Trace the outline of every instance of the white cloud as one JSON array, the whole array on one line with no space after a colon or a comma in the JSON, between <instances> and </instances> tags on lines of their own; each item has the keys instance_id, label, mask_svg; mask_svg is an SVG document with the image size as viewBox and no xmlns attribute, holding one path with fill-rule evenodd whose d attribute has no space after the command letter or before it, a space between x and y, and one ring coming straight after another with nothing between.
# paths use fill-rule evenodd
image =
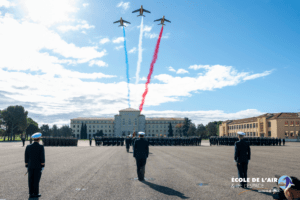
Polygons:
<instances>
[{"instance_id":1,"label":"white cloud","mask_svg":"<svg viewBox=\"0 0 300 200\"><path fill-rule=\"evenodd\" d=\"M129 7L130 2L122 2L124 1L120 2L117 6L117 7L121 7L125 10L127 10Z\"/></svg>"},{"instance_id":2,"label":"white cloud","mask_svg":"<svg viewBox=\"0 0 300 200\"><path fill-rule=\"evenodd\" d=\"M83 7L85 7L89 6L89 3L83 3Z\"/></svg>"},{"instance_id":3,"label":"white cloud","mask_svg":"<svg viewBox=\"0 0 300 200\"><path fill-rule=\"evenodd\" d=\"M109 65L103 61L99 60L92 60L89 62L89 66L98 65L96 66L102 67L106 67Z\"/></svg>"},{"instance_id":4,"label":"white cloud","mask_svg":"<svg viewBox=\"0 0 300 200\"><path fill-rule=\"evenodd\" d=\"M0 7L6 7L7 8L15 6L15 4L11 2L10 2L7 0L0 0Z\"/></svg>"},{"instance_id":5,"label":"white cloud","mask_svg":"<svg viewBox=\"0 0 300 200\"><path fill-rule=\"evenodd\" d=\"M148 26L146 24L143 28L143 32L150 32L152 30L152 26Z\"/></svg>"},{"instance_id":6,"label":"white cloud","mask_svg":"<svg viewBox=\"0 0 300 200\"><path fill-rule=\"evenodd\" d=\"M202 124L206 125L210 122L217 121L223 121L227 120L240 119L254 117L258 116L265 113L263 113L255 109L247 109L245 110L240 111L233 113L225 113L224 111L220 110L198 111L180 111L172 110L160 111L148 110L142 111L145 116L148 117L165 117L182 118L187 117L192 120L192 123L198 124L202 123Z\"/></svg>"},{"instance_id":7,"label":"white cloud","mask_svg":"<svg viewBox=\"0 0 300 200\"><path fill-rule=\"evenodd\" d=\"M138 80L146 81L147 80L146 77L143 77Z\"/></svg>"},{"instance_id":8,"label":"white cloud","mask_svg":"<svg viewBox=\"0 0 300 200\"><path fill-rule=\"evenodd\" d=\"M169 71L176 72L176 70L172 67L170 66L168 69Z\"/></svg>"},{"instance_id":9,"label":"white cloud","mask_svg":"<svg viewBox=\"0 0 300 200\"><path fill-rule=\"evenodd\" d=\"M178 69L176 73L179 74L181 74L190 73L186 70L182 69Z\"/></svg>"},{"instance_id":10,"label":"white cloud","mask_svg":"<svg viewBox=\"0 0 300 200\"><path fill-rule=\"evenodd\" d=\"M150 38L151 39L159 37L158 36L158 34L154 33L149 33L147 32L144 34L146 38Z\"/></svg>"},{"instance_id":11,"label":"white cloud","mask_svg":"<svg viewBox=\"0 0 300 200\"><path fill-rule=\"evenodd\" d=\"M169 69L167 70L174 72L176 72L176 74L182 74L189 73L187 70L183 69L178 69L177 71L172 67L171 66L167 68Z\"/></svg>"},{"instance_id":12,"label":"white cloud","mask_svg":"<svg viewBox=\"0 0 300 200\"><path fill-rule=\"evenodd\" d=\"M120 46L115 47L116 50L119 50L124 47L122 45Z\"/></svg>"},{"instance_id":13,"label":"white cloud","mask_svg":"<svg viewBox=\"0 0 300 200\"><path fill-rule=\"evenodd\" d=\"M193 65L189 67L189 69L193 69L195 70L202 69L206 69L207 70L211 67L208 65Z\"/></svg>"},{"instance_id":14,"label":"white cloud","mask_svg":"<svg viewBox=\"0 0 300 200\"><path fill-rule=\"evenodd\" d=\"M261 77L267 76L272 73L273 70L269 70L271 71L266 71L262 73L255 74L247 76L242 80L246 80L244 81L249 80L255 79Z\"/></svg>"},{"instance_id":15,"label":"white cloud","mask_svg":"<svg viewBox=\"0 0 300 200\"><path fill-rule=\"evenodd\" d=\"M110 39L108 38L104 38L100 40L100 43L103 44L110 42Z\"/></svg>"},{"instance_id":16,"label":"white cloud","mask_svg":"<svg viewBox=\"0 0 300 200\"><path fill-rule=\"evenodd\" d=\"M136 46L135 48L134 46L132 49L127 52L130 53L135 53L137 50Z\"/></svg>"},{"instance_id":17,"label":"white cloud","mask_svg":"<svg viewBox=\"0 0 300 200\"><path fill-rule=\"evenodd\" d=\"M114 38L113 43L119 43L124 42L124 37L119 37L115 39Z\"/></svg>"},{"instance_id":18,"label":"white cloud","mask_svg":"<svg viewBox=\"0 0 300 200\"><path fill-rule=\"evenodd\" d=\"M146 32L145 34L144 34L146 38L151 38L149 39L158 38L159 35L155 33ZM163 35L165 34L162 35L162 39L166 39L169 38L169 34L170 35L168 32L167 34Z\"/></svg>"},{"instance_id":19,"label":"white cloud","mask_svg":"<svg viewBox=\"0 0 300 200\"><path fill-rule=\"evenodd\" d=\"M59 26L57 29L63 32L66 32L71 30L72 31L76 31L84 29L88 29L95 28L95 26L91 25L89 25L86 21L82 20L81 22L82 23L75 26L67 25Z\"/></svg>"},{"instance_id":20,"label":"white cloud","mask_svg":"<svg viewBox=\"0 0 300 200\"><path fill-rule=\"evenodd\" d=\"M25 11L28 18L36 22L43 23L41 24L48 25L52 25L59 22L67 22L74 21L74 17L69 14L76 13L79 9L75 7L76 1L68 0L53 0L49 1L33 0L22 0L24 1L20 1L22 5L25 9L23 10Z\"/></svg>"}]
</instances>

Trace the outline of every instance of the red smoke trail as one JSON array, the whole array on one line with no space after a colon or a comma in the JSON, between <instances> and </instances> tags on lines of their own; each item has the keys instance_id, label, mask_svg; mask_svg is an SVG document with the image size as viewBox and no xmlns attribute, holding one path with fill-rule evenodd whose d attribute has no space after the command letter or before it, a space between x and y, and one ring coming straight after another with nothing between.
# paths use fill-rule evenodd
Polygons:
<instances>
[{"instance_id":1,"label":"red smoke trail","mask_svg":"<svg viewBox=\"0 0 300 200\"><path fill-rule=\"evenodd\" d=\"M142 101L139 108L140 112L142 111L145 100L145 98L148 92L148 85L150 82L151 76L153 72L153 68L156 61L160 43L163 31L163 26L162 26L157 42L155 49L154 56L153 54L153 59L151 63L150 69L147 79L147 81L145 86L145 90L142 96Z\"/></svg>"}]
</instances>

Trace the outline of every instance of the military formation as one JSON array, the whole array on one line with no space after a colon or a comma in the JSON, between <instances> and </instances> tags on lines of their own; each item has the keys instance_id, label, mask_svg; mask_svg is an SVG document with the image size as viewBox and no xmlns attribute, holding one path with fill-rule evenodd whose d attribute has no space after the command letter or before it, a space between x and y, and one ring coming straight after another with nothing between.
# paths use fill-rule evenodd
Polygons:
<instances>
[{"instance_id":1,"label":"military formation","mask_svg":"<svg viewBox=\"0 0 300 200\"><path fill-rule=\"evenodd\" d=\"M197 146L201 145L201 137L146 137L148 138L144 138L149 142L149 145L154 146ZM107 137L103 136L105 137L95 137L95 145L98 146L102 145L105 146L122 146L124 145L125 137ZM132 137L130 146L132 146L132 145L137 138L136 137Z\"/></svg>"},{"instance_id":2,"label":"military formation","mask_svg":"<svg viewBox=\"0 0 300 200\"><path fill-rule=\"evenodd\" d=\"M245 140L252 146L281 146L281 143L285 144L285 139L276 138L258 137L244 137L244 141ZM211 136L209 139L210 143L210 147L212 145L221 145L234 146L235 142L239 141L238 137L227 137Z\"/></svg>"},{"instance_id":3,"label":"military formation","mask_svg":"<svg viewBox=\"0 0 300 200\"><path fill-rule=\"evenodd\" d=\"M44 146L77 146L78 144L78 140L77 138L69 137L43 137L42 140Z\"/></svg>"}]
</instances>

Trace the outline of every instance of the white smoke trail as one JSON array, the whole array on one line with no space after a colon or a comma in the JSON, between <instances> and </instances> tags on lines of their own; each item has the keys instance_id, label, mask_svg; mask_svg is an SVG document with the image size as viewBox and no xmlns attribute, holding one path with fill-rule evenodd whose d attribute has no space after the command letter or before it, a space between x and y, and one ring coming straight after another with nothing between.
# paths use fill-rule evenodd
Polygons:
<instances>
[{"instance_id":1,"label":"white smoke trail","mask_svg":"<svg viewBox=\"0 0 300 200\"><path fill-rule=\"evenodd\" d=\"M140 67L142 60L142 45L143 29L143 16L141 20L140 31L139 41L138 50L138 59L137 64L136 79L136 84L138 84L139 80Z\"/></svg>"}]
</instances>

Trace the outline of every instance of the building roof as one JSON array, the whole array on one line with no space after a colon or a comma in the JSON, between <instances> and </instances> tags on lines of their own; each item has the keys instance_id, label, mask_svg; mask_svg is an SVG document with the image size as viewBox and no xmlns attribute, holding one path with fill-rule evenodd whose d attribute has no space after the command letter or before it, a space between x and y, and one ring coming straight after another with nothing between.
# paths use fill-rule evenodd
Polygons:
<instances>
[{"instance_id":1,"label":"building roof","mask_svg":"<svg viewBox=\"0 0 300 200\"><path fill-rule=\"evenodd\" d=\"M119 111L120 112L129 112L127 111L131 112L129 111L134 112L140 112L140 110L135 109L131 108L127 108Z\"/></svg>"},{"instance_id":2,"label":"building roof","mask_svg":"<svg viewBox=\"0 0 300 200\"><path fill-rule=\"evenodd\" d=\"M113 122L114 118L100 118L94 117L96 118L86 117L88 118L81 117L77 117L79 118L74 118L70 120L106 120L111 121L112 120Z\"/></svg>"},{"instance_id":3,"label":"building roof","mask_svg":"<svg viewBox=\"0 0 300 200\"><path fill-rule=\"evenodd\" d=\"M173 120L171 121L180 120L184 120L184 118L147 118L145 119L149 121L162 120Z\"/></svg>"},{"instance_id":4,"label":"building roof","mask_svg":"<svg viewBox=\"0 0 300 200\"><path fill-rule=\"evenodd\" d=\"M267 117L265 118L269 120L276 119L291 119L300 118L300 114L298 113L265 113L265 114L255 117L241 119L235 120L228 120L223 122L231 125L244 123L255 122L257 121L257 118Z\"/></svg>"}]
</instances>

